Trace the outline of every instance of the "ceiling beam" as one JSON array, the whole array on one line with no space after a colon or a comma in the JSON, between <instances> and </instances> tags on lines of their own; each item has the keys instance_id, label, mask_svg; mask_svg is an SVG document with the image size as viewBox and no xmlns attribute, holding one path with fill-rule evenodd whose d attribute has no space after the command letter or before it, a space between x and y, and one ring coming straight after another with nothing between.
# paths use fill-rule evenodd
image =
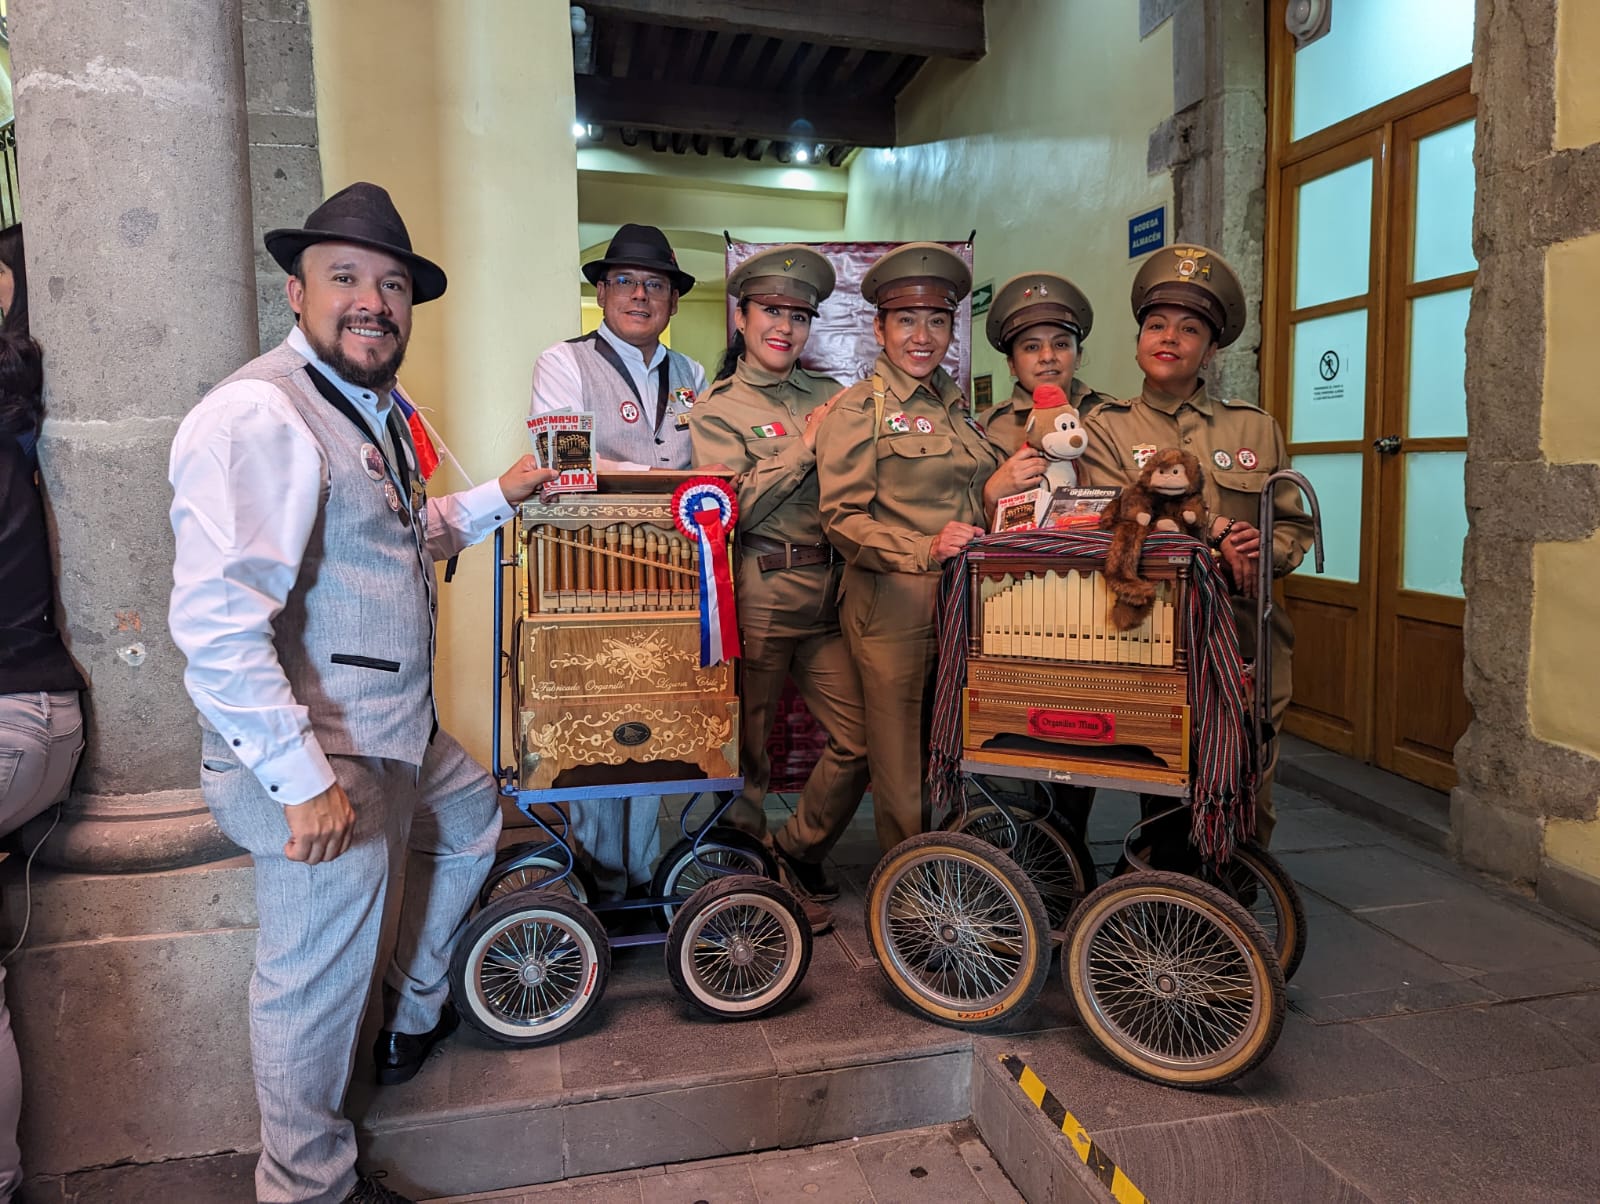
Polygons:
<instances>
[{"instance_id":1,"label":"ceiling beam","mask_svg":"<svg viewBox=\"0 0 1600 1204\"><path fill-rule=\"evenodd\" d=\"M814 142L840 142L857 145L892 146L896 140L893 101L872 104L817 98L764 95L739 89L681 83L667 87L652 82L581 76L575 78L578 119L590 123L693 134L786 140L799 136Z\"/></svg>"},{"instance_id":2,"label":"ceiling beam","mask_svg":"<svg viewBox=\"0 0 1600 1204\"><path fill-rule=\"evenodd\" d=\"M876 0L868 5L858 0L816 0L800 5L791 0L585 0L585 9L594 15L686 28L709 28L900 54L977 60L986 53L983 0Z\"/></svg>"}]
</instances>

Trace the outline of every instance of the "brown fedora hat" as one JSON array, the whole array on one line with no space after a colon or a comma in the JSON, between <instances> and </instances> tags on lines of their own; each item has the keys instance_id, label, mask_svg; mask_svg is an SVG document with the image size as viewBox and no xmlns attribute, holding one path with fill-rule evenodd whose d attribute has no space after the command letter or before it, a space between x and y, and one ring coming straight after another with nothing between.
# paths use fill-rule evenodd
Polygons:
<instances>
[{"instance_id":1,"label":"brown fedora hat","mask_svg":"<svg viewBox=\"0 0 1600 1204\"><path fill-rule=\"evenodd\" d=\"M440 266L414 252L407 229L385 188L359 181L332 195L308 216L303 229L280 228L266 232L263 239L267 250L284 270L292 273L295 260L306 247L325 242L353 243L385 252L405 263L412 276L413 302L418 304L435 299L445 293L448 279Z\"/></svg>"}]
</instances>

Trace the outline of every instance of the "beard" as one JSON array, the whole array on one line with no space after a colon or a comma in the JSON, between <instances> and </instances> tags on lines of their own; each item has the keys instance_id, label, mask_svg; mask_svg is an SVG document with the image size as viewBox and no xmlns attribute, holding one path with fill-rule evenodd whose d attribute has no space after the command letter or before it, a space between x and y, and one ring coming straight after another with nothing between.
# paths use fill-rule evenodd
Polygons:
<instances>
[{"instance_id":1,"label":"beard","mask_svg":"<svg viewBox=\"0 0 1600 1204\"><path fill-rule=\"evenodd\" d=\"M354 316L340 321L338 332L352 326L375 328L385 331L396 338L395 348L389 356L375 363L357 361L346 355L337 339L330 345L324 345L309 330L305 330L307 340L319 358L350 384L375 391L389 387L395 379L405 353L405 342L401 340L398 326L390 320L374 316Z\"/></svg>"}]
</instances>

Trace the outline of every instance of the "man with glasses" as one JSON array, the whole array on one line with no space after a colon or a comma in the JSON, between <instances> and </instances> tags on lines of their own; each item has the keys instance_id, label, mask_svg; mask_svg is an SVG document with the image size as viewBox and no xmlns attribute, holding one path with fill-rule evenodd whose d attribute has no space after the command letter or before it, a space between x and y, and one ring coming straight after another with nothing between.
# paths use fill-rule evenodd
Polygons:
<instances>
[{"instance_id":1,"label":"man with glasses","mask_svg":"<svg viewBox=\"0 0 1600 1204\"><path fill-rule=\"evenodd\" d=\"M707 383L702 365L661 345L660 338L677 309L679 297L691 290L695 278L680 270L668 240L659 228L629 223L618 229L604 257L583 265L583 274L594 286L604 321L594 333L558 343L544 351L534 364L531 415L567 410L593 412L596 465L602 472L690 468L689 411ZM589 860L598 889L605 896L645 896L661 849L658 825L660 797L650 796L571 804L571 833Z\"/></svg>"},{"instance_id":2,"label":"man with glasses","mask_svg":"<svg viewBox=\"0 0 1600 1204\"><path fill-rule=\"evenodd\" d=\"M593 411L597 468L604 470L687 469L692 462L687 413L706 384L703 366L661 345L659 339L677 309L679 297L692 289L694 278L679 269L674 252L660 229L630 223L619 228L604 257L584 265L583 274L594 286L604 321L594 333L551 346L539 356L534 367L531 415L567 410Z\"/></svg>"}]
</instances>

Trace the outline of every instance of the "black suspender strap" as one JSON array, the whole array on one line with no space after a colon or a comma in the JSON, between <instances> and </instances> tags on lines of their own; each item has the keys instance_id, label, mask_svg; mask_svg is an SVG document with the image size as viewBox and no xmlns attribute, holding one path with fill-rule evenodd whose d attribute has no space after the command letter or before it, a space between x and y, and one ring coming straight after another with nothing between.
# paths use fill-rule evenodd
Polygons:
<instances>
[{"instance_id":1,"label":"black suspender strap","mask_svg":"<svg viewBox=\"0 0 1600 1204\"><path fill-rule=\"evenodd\" d=\"M387 429L395 451L395 462L391 463L389 453L380 446L379 452L399 486L403 504L409 509L412 503L411 492L411 467L407 453L408 437L398 423L395 412L392 407L387 417ZM305 368L318 393L353 424L367 441L374 437L373 430L350 400L316 368L308 363Z\"/></svg>"}]
</instances>

